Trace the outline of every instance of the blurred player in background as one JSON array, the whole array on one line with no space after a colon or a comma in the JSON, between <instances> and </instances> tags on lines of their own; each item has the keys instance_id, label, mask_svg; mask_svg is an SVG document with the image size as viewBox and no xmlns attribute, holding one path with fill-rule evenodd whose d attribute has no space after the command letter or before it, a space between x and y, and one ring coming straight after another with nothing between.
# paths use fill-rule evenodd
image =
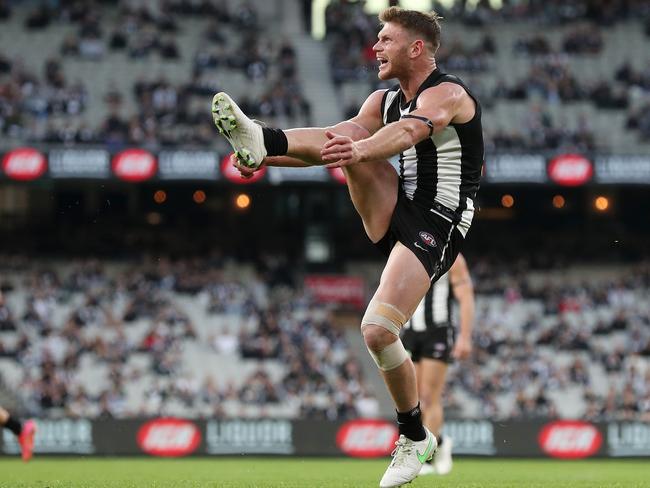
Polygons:
<instances>
[{"instance_id":1,"label":"blurred player in background","mask_svg":"<svg viewBox=\"0 0 650 488\"><path fill-rule=\"evenodd\" d=\"M437 439L422 423L415 368L399 337L400 330L435 281L445 274L454 262L471 224L484 156L480 103L457 77L441 72L436 66L435 55L440 43L440 27L437 14L391 7L380 14L383 26L373 47L379 66L379 79L386 80L396 78L400 83L388 90L377 90L369 96L357 116L328 129L306 128L289 130L261 127L245 115L226 93L217 93L213 100L212 111L216 126L233 147L241 173L247 175L264 163L282 166L301 166L306 162L344 168L351 198L369 238L388 258L378 287L362 319L361 328L365 343L380 372L396 406L399 436L391 463L380 481L380 487L395 487L412 481L437 448ZM399 176L386 159L400 155Z\"/></svg>"},{"instance_id":2,"label":"blurred player in background","mask_svg":"<svg viewBox=\"0 0 650 488\"><path fill-rule=\"evenodd\" d=\"M420 475L436 473L443 475L449 473L452 468L452 439L448 436L442 437L441 432L444 420L442 400L448 364L454 359L462 360L470 356L472 349L472 333L475 306L473 284L464 258L460 253L449 271L433 284L410 319L403 328L401 336L405 347L409 352L415 365L424 425L438 438L438 448L432 460L423 465ZM457 340L452 315L452 297L458 301L460 332Z\"/></svg>"},{"instance_id":3,"label":"blurred player in background","mask_svg":"<svg viewBox=\"0 0 650 488\"><path fill-rule=\"evenodd\" d=\"M34 438L36 427L34 420L28 420L23 423L18 419L10 415L10 413L4 408L0 407L0 425L15 434L18 440L21 450L23 461L30 461L33 452Z\"/></svg>"}]
</instances>

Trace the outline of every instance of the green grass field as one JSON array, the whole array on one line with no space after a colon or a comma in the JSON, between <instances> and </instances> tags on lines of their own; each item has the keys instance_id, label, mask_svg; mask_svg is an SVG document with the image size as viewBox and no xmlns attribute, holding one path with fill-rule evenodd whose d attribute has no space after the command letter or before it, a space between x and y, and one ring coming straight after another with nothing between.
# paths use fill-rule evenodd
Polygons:
<instances>
[{"instance_id":1,"label":"green grass field","mask_svg":"<svg viewBox=\"0 0 650 488\"><path fill-rule=\"evenodd\" d=\"M1 458L0 463L0 488L23 488L28 487L51 488L104 487L119 488L242 487L347 487L351 488L376 487L387 464L387 460L242 458L222 459L90 459L38 458L26 465L17 459ZM449 476L439 477L434 475L416 479L409 488L429 487L504 488L537 487L541 488L558 487L611 488L650 487L650 460L629 461L597 460L571 462L544 460L462 460L455 460L455 469Z\"/></svg>"}]
</instances>

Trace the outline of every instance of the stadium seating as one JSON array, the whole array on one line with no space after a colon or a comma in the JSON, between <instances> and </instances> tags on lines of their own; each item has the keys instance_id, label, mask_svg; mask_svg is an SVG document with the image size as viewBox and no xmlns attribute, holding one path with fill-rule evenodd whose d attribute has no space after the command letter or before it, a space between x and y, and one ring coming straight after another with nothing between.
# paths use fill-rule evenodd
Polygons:
<instances>
[{"instance_id":1,"label":"stadium seating","mask_svg":"<svg viewBox=\"0 0 650 488\"><path fill-rule=\"evenodd\" d=\"M343 333L330 324L328 308L316 304L296 290L270 287L245 268L226 269L211 267L207 278L187 263L129 270L117 264L78 263L71 268L60 263L49 263L46 270L35 267L2 274L6 301L0 308L8 318L0 336L0 362L5 383L17 393L30 411L41 416L73 415L124 417L161 414L193 416L295 417L306 414L313 417L344 418L360 415L355 401L367 410L371 399ZM272 296L274 307L268 305Z\"/></svg>"},{"instance_id":2,"label":"stadium seating","mask_svg":"<svg viewBox=\"0 0 650 488\"><path fill-rule=\"evenodd\" d=\"M353 111L377 83L372 45L376 35L376 19L361 12L359 4L333 2L328 9L329 32L324 44L308 41L304 33L287 29L287 38L274 36L259 19L280 19L281 12L294 12L292 1L275 2L230 2L228 10L213 2L165 2L161 8L136 8L124 1L113 7L104 3L78 11L68 1L42 25L26 27L34 9L28 4L15 6L9 19L0 19L2 46L0 54L0 101L0 140L5 146L27 140L34 142L128 142L147 145L219 144L205 112L211 93L223 89L233 93L255 117L280 125L329 124ZM633 9L616 15L609 24L597 17L593 23L576 22L536 11L518 11L444 12L443 43L438 58L443 69L460 74L480 97L486 109L488 148L492 150L558 149L647 151L650 129L646 109L650 84L646 68L647 31ZM324 86L322 63L329 48L333 86ZM48 64L65 75L58 85L45 74ZM337 93L344 102L338 113L332 109ZM541 125L531 111L544 119ZM644 1L635 7L642 13Z\"/></svg>"},{"instance_id":3,"label":"stadium seating","mask_svg":"<svg viewBox=\"0 0 650 488\"><path fill-rule=\"evenodd\" d=\"M66 265L54 262L8 268L6 259L2 268L5 305L0 305L0 316L7 317L0 333L0 363L4 381L33 413L43 416L71 415L124 417L162 414L195 417L303 417L346 418L377 413L377 403L369 393L371 387L363 378L359 361L365 361L365 351L352 350L345 334L359 334L355 323L345 332L330 324L331 308L318 305L296 288L270 285L248 265L208 265L208 273L196 273L206 263L192 262L150 264L132 268L119 263L76 262ZM477 264L476 277L478 294L474 360L452 366L447 404L451 416L507 418L546 416L569 418L647 418L650 414L650 335L650 307L644 299L650 288L650 270L639 265L633 278L626 278L625 270L610 270L605 280L601 270L581 269L576 278L560 279L553 272L516 274ZM635 402L625 404L625 393L633 391Z\"/></svg>"}]
</instances>

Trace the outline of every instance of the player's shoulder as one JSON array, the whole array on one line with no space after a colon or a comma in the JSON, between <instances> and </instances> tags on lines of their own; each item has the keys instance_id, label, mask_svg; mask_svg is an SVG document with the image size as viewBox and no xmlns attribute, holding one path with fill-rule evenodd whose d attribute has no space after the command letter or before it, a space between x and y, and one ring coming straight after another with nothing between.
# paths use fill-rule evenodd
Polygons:
<instances>
[{"instance_id":1,"label":"player's shoulder","mask_svg":"<svg viewBox=\"0 0 650 488\"><path fill-rule=\"evenodd\" d=\"M367 98L364 104L364 108L369 109L373 111L377 108L382 107L385 99L386 99L387 95L392 88L388 89L379 89L372 92Z\"/></svg>"},{"instance_id":2,"label":"player's shoulder","mask_svg":"<svg viewBox=\"0 0 650 488\"><path fill-rule=\"evenodd\" d=\"M451 81L442 81L435 85L428 87L422 91L418 98L418 106L433 104L439 104L442 102L452 103L459 102L465 98L470 96L466 88L461 84L455 83Z\"/></svg>"},{"instance_id":3,"label":"player's shoulder","mask_svg":"<svg viewBox=\"0 0 650 488\"><path fill-rule=\"evenodd\" d=\"M372 99L374 101L378 100L380 102L386 97L389 92L394 92L398 90L400 85L396 85L389 88L384 88L378 89L374 91L368 96L368 100Z\"/></svg>"}]
</instances>

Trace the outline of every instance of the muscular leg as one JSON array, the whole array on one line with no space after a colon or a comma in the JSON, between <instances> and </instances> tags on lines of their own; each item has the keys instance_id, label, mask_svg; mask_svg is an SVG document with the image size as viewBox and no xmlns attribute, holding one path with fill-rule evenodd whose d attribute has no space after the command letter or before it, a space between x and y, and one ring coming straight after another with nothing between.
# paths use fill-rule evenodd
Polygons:
<instances>
[{"instance_id":1,"label":"muscular leg","mask_svg":"<svg viewBox=\"0 0 650 488\"><path fill-rule=\"evenodd\" d=\"M442 403L442 396L444 389L447 370L447 364L441 361L425 358L419 361L417 366L418 380L418 386L423 416L423 422L426 427L439 438L441 429L444 421L444 413Z\"/></svg>"},{"instance_id":2,"label":"muscular leg","mask_svg":"<svg viewBox=\"0 0 650 488\"><path fill-rule=\"evenodd\" d=\"M406 317L410 317L430 286L429 277L423 266L411 250L399 243L392 250L381 277L380 284L373 298L373 302L383 302L391 305L403 313ZM407 412L418 405L418 393L414 366L410 359L406 359L399 367L388 371L381 371L383 378L399 412ZM399 340L397 336L380 325L364 324L362 331L367 348L377 355L388 346Z\"/></svg>"},{"instance_id":3,"label":"muscular leg","mask_svg":"<svg viewBox=\"0 0 650 488\"><path fill-rule=\"evenodd\" d=\"M377 161L349 166L343 168L347 181L348 188L352 202L361 218L367 234L372 242L376 242L382 239L386 233L397 201L398 176L391 164L387 161ZM366 129L351 121L344 121L329 129L313 128L290 129L284 131L288 141L288 157L271 157L267 159L271 165L283 166L287 165L296 166L290 159L295 158L315 164L321 164L320 155L320 149L327 140L325 133L327 129L358 141L371 135Z\"/></svg>"}]
</instances>

